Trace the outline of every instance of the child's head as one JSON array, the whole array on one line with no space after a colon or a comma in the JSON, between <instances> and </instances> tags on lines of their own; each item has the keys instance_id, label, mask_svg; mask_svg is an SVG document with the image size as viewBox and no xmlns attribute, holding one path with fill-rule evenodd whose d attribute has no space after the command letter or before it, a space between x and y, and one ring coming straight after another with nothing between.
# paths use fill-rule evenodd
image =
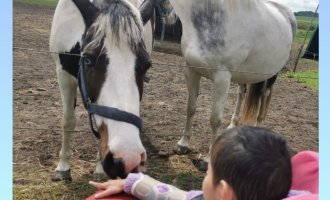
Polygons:
<instances>
[{"instance_id":1,"label":"child's head","mask_svg":"<svg viewBox=\"0 0 330 200\"><path fill-rule=\"evenodd\" d=\"M213 146L211 152L211 159L209 166L208 174L205 178L203 184L203 189L205 200L230 200L234 199L241 200L279 200L286 197L290 189L291 183L292 173L290 156L287 148L286 141L280 136L269 130L260 128L250 127L245 127L241 128L237 127L225 131L218 137Z\"/></svg>"}]
</instances>

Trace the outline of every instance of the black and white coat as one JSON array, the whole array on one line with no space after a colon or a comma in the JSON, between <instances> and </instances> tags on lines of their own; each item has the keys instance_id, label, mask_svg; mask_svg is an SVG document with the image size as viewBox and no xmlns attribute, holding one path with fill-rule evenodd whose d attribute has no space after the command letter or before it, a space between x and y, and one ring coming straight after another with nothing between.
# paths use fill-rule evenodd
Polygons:
<instances>
[{"instance_id":1,"label":"black and white coat","mask_svg":"<svg viewBox=\"0 0 330 200\"><path fill-rule=\"evenodd\" d=\"M126 58L122 60L123 54L119 49L111 51L107 49L107 56L112 56L111 61L107 66L107 73L104 74L104 82L99 89L99 93L95 101L99 105L109 106L121 109L139 116L139 100L141 99L142 91L136 80L136 64L138 58L134 54L128 53ZM82 40L86 27L86 20L81 16L85 5L80 5L82 9L78 9L77 2L81 4L85 3L87 9L89 2L83 0L79 1L71 0L59 0L54 16L51 30L50 41L50 51L77 54L81 54ZM99 129L107 129L107 138L100 141L105 147L99 149L104 149L120 152L120 156L126 163L126 170L128 165L144 163L146 158L145 150L139 138L139 131L136 127L104 119L99 116L94 116ZM56 64L57 76L63 104L63 116L61 124L63 130L70 130L74 130L76 124L75 107L78 83L77 78L79 67L79 61L80 57L60 54L52 54ZM54 174L53 179L55 181L66 179L71 179L69 159L70 159L70 140L72 132L68 131L63 131L62 147L59 155L60 159ZM153 48L154 38L154 20L148 20L143 28L145 48L150 57ZM131 11L135 17L141 18L138 8L143 4L143 0L118 0L130 7L132 7ZM94 179L99 180L104 178L103 163L105 155L101 156L99 151L97 158L97 165L94 174ZM92 0L92 2L98 9L103 5L102 0ZM125 77L132 77L129 81L125 78L121 79L119 74L125 71ZM116 66L125 66L121 68L111 68L111 65ZM111 134L109 128L104 128L104 125L111 126ZM116 84L120 88L113 88ZM124 145L120 142L126 141ZM103 0L110 2L113 0ZM112 70L110 74L108 70ZM117 80L114 84L113 80ZM119 59L112 59L117 57Z\"/></svg>"}]
</instances>

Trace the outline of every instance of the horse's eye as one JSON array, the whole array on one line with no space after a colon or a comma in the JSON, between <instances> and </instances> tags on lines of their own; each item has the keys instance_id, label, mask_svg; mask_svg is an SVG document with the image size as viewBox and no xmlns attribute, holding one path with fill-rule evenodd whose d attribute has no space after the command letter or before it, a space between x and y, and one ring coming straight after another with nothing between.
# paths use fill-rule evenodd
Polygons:
<instances>
[{"instance_id":1,"label":"horse's eye","mask_svg":"<svg viewBox=\"0 0 330 200\"><path fill-rule=\"evenodd\" d=\"M91 67L93 66L92 62L89 58L85 58L83 59L86 66Z\"/></svg>"}]
</instances>

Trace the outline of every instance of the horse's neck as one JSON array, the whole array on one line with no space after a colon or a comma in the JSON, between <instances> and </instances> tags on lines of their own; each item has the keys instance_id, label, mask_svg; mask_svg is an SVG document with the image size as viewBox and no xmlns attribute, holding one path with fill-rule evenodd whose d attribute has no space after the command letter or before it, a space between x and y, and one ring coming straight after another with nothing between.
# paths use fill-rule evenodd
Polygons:
<instances>
[{"instance_id":1,"label":"horse's neck","mask_svg":"<svg viewBox=\"0 0 330 200\"><path fill-rule=\"evenodd\" d=\"M173 7L176 13L180 19L181 21L185 21L189 20L189 18L191 11L189 8L191 8L191 0L190 1L178 0L169 0L170 3Z\"/></svg>"}]
</instances>

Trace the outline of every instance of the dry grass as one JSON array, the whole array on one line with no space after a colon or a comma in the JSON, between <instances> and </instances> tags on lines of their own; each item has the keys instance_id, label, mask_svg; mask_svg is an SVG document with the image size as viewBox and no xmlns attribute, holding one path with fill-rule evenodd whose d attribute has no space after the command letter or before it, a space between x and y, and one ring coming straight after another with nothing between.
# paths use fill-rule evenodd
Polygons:
<instances>
[{"instance_id":1,"label":"dry grass","mask_svg":"<svg viewBox=\"0 0 330 200\"><path fill-rule=\"evenodd\" d=\"M31 156L21 160L16 159L20 155L14 155L13 160L14 169L22 169L13 173L13 199L19 200L20 199L75 199L77 200L86 198L98 190L87 184L92 178L92 171L89 169L94 169L96 164L95 160L88 161L79 159L81 153L72 149L70 162L71 164L71 169L72 181L52 182L51 178L53 174L56 162L55 164L49 166L43 164L37 156ZM198 158L202 158L206 155L202 155L190 152L186 155L175 155L171 152L173 141L165 143L164 148L170 152L171 157L165 158L159 158L158 155L152 155L148 158L146 166L147 174L163 182L174 185L182 189L189 190L195 189L200 191L205 173L198 170L201 160ZM35 144L43 141L21 140L14 139L13 147L15 148L24 149L31 148L31 143ZM50 157L57 158L57 155L49 154Z\"/></svg>"},{"instance_id":2,"label":"dry grass","mask_svg":"<svg viewBox=\"0 0 330 200\"><path fill-rule=\"evenodd\" d=\"M39 159L33 156L19 163L14 163L14 165L19 166L23 169L27 169L31 162L37 163L39 167L26 170L21 170L13 173L13 199L80 199L84 199L98 190L88 184L88 181L91 180L91 176L90 172L83 167L86 162L75 158L71 160L72 166L72 174L73 182L60 181L62 182L51 182L51 176L55 170L53 166L48 167L41 165Z\"/></svg>"}]
</instances>

